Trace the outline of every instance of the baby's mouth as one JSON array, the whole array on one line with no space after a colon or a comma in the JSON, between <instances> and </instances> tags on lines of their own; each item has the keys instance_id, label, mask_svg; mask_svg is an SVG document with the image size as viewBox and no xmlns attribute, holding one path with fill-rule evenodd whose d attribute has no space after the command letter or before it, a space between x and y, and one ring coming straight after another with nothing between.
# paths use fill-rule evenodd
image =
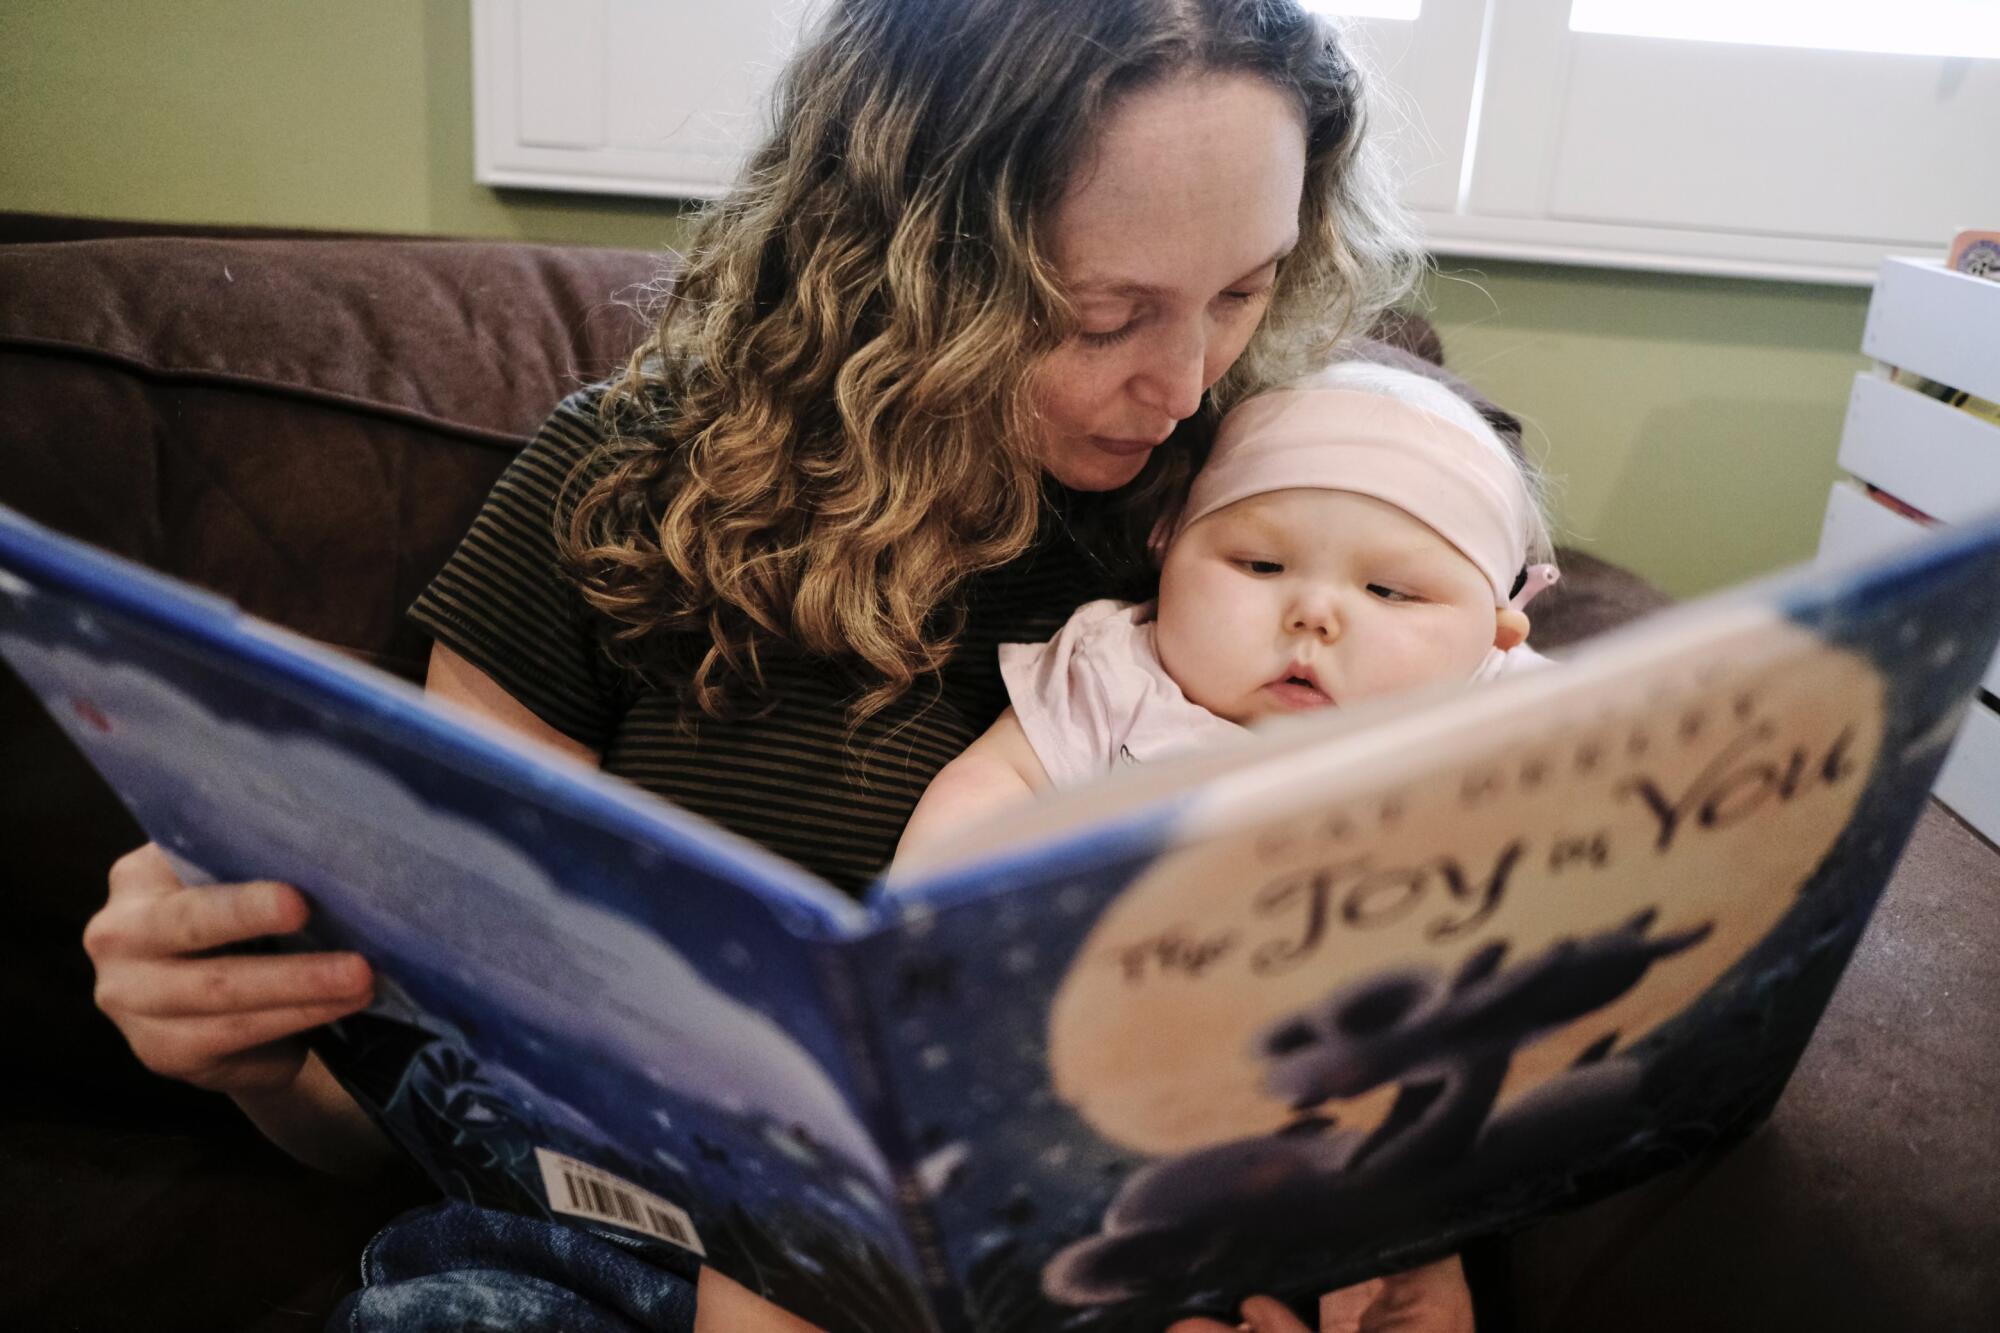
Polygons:
<instances>
[{"instance_id":1,"label":"baby's mouth","mask_svg":"<svg viewBox=\"0 0 2000 1333\"><path fill-rule=\"evenodd\" d=\"M1264 689L1277 700L1281 706L1292 709L1306 709L1333 706L1334 700L1321 686L1315 674L1308 668L1292 668L1284 675L1268 683Z\"/></svg>"}]
</instances>

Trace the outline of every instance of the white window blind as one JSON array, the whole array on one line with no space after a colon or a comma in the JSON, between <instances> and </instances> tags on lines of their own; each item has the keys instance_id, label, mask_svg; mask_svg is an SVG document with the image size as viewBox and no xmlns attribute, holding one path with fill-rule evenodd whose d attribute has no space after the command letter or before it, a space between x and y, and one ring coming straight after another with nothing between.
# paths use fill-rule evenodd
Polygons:
<instances>
[{"instance_id":1,"label":"white window blind","mask_svg":"<svg viewBox=\"0 0 2000 1333\"><path fill-rule=\"evenodd\" d=\"M1422 0L1301 0L1306 9L1329 16L1359 18L1383 18L1409 20L1419 17Z\"/></svg>"},{"instance_id":2,"label":"white window blind","mask_svg":"<svg viewBox=\"0 0 2000 1333\"><path fill-rule=\"evenodd\" d=\"M1617 35L1896 54L1993 58L2000 55L2000 7L1992 0L1900 0L1896 3L1830 3L1826 0L1573 0L1569 25L1573 31Z\"/></svg>"},{"instance_id":3,"label":"white window blind","mask_svg":"<svg viewBox=\"0 0 2000 1333\"><path fill-rule=\"evenodd\" d=\"M1885 254L1939 254L1957 228L2000 224L2000 0L1899 0L1894 6L1815 0L1307 0L1341 20L1388 85L1397 114L1386 127L1407 178L1406 198L1440 253L1867 284ZM473 0L477 178L486 184L696 197L719 195L765 127L770 84L821 0Z\"/></svg>"}]
</instances>

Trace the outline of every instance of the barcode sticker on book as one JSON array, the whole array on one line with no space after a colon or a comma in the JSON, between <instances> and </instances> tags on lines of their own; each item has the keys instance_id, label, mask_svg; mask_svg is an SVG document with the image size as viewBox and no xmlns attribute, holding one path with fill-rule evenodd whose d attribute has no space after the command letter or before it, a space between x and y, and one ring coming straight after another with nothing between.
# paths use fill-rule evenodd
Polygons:
<instances>
[{"instance_id":1,"label":"barcode sticker on book","mask_svg":"<svg viewBox=\"0 0 2000 1333\"><path fill-rule=\"evenodd\" d=\"M593 1165L538 1147L536 1154L549 1204L554 1212L617 1225L678 1245L706 1258L706 1252L686 1211Z\"/></svg>"}]
</instances>

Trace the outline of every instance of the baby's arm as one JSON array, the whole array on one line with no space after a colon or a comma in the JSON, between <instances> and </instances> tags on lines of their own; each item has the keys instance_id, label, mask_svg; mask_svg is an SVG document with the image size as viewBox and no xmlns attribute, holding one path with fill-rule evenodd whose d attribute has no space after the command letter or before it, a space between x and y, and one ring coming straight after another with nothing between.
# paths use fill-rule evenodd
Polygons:
<instances>
[{"instance_id":1,"label":"baby's arm","mask_svg":"<svg viewBox=\"0 0 2000 1333\"><path fill-rule=\"evenodd\" d=\"M934 776L910 818L898 846L893 868L897 878L938 860L951 835L996 810L1025 800L1052 785L1011 707L989 729Z\"/></svg>"}]
</instances>

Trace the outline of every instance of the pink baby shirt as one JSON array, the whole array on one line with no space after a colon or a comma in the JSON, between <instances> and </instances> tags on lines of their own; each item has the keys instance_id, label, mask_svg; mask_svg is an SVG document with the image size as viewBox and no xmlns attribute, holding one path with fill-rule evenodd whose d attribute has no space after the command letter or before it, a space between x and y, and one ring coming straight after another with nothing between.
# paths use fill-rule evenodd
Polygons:
<instances>
[{"instance_id":1,"label":"pink baby shirt","mask_svg":"<svg viewBox=\"0 0 2000 1333\"><path fill-rule=\"evenodd\" d=\"M1154 644L1153 602L1133 604L1105 598L1082 605L1050 641L1040 644L1004 644L999 647L1000 670L1020 724L1055 789L1069 788L1101 776L1124 764L1153 761L1173 752L1247 734L1247 729L1189 700L1165 670Z\"/></svg>"}]
</instances>

